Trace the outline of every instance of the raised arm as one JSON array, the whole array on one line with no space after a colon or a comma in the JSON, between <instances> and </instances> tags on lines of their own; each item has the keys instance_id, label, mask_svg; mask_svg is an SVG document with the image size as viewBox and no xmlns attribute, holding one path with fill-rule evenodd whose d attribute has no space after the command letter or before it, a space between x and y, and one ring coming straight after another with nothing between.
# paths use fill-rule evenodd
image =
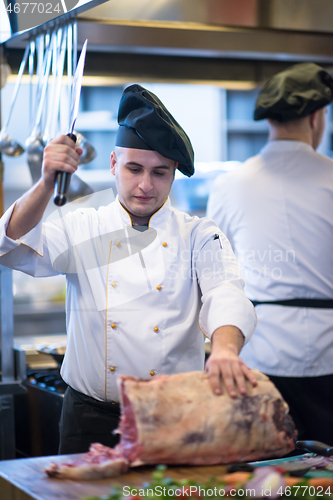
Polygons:
<instances>
[{"instance_id":1,"label":"raised arm","mask_svg":"<svg viewBox=\"0 0 333 500\"><path fill-rule=\"evenodd\" d=\"M62 135L48 144L44 151L41 179L26 193L17 201L7 228L6 235L10 238L14 240L18 239L26 234L36 226L43 216L44 212L53 193L56 170L73 174L77 169L80 155L82 154L82 149L75 146L75 144L69 137Z\"/></svg>"}]
</instances>

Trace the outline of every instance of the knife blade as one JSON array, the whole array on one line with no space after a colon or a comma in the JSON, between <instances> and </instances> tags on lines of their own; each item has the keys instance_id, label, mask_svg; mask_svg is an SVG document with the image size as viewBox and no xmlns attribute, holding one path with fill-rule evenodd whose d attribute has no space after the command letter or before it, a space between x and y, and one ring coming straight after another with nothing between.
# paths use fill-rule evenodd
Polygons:
<instances>
[{"instance_id":1,"label":"knife blade","mask_svg":"<svg viewBox=\"0 0 333 500\"><path fill-rule=\"evenodd\" d=\"M333 454L333 447L327 444L321 442L319 441L307 440L301 441L296 441L296 449L315 453L319 455L326 456L332 456Z\"/></svg>"},{"instance_id":2,"label":"knife blade","mask_svg":"<svg viewBox=\"0 0 333 500\"><path fill-rule=\"evenodd\" d=\"M78 113L84 67L88 40L85 40L80 55L74 76L70 98L70 108L68 130L67 135L76 143L77 138L73 132ZM67 200L67 193L70 181L70 173L57 171L55 176L54 197L54 203L58 206L63 206Z\"/></svg>"}]
</instances>

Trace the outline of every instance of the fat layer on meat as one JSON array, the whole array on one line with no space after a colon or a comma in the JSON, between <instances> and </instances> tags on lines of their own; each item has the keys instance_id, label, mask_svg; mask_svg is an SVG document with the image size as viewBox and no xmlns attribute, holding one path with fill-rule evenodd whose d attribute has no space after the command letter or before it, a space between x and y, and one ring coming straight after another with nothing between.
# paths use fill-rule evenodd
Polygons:
<instances>
[{"instance_id":1,"label":"fat layer on meat","mask_svg":"<svg viewBox=\"0 0 333 500\"><path fill-rule=\"evenodd\" d=\"M147 464L165 463L170 464L222 464L262 459L282 456L294 449L297 432L288 411L288 406L272 382L262 373L254 370L258 383L256 387L247 384L248 394L230 398L223 386L223 394L218 396L212 392L207 374L202 372L191 372L172 375L161 375L147 381L127 376L120 377L119 383L122 396L122 416L119 428L121 439L119 447L126 458L132 463L135 459Z\"/></svg>"}]
</instances>

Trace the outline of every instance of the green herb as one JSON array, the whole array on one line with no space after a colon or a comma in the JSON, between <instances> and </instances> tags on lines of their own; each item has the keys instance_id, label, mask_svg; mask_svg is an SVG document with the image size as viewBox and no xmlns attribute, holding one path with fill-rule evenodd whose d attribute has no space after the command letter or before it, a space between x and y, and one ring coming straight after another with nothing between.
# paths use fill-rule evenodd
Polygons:
<instances>
[{"instance_id":1,"label":"green herb","mask_svg":"<svg viewBox=\"0 0 333 500\"><path fill-rule=\"evenodd\" d=\"M151 499L158 500L162 499L171 500L199 499L220 500L223 498L232 498L235 500L244 500L244 498L257 498L250 494L249 490L246 496L246 483L243 485L238 484L230 486L222 481L218 481L213 477L203 484L188 479L176 480L170 477L164 477L167 467L164 465L158 465L152 475L152 481L137 487L125 487L113 486L109 494L101 497L93 497L85 498L85 500L140 500ZM280 493L276 498L279 500L290 500L293 498L301 498L304 500L312 500L316 498L333 498L333 487L310 486L306 478L300 478L298 483L293 486L286 486L280 489ZM264 498L270 498L270 494Z\"/></svg>"}]
</instances>

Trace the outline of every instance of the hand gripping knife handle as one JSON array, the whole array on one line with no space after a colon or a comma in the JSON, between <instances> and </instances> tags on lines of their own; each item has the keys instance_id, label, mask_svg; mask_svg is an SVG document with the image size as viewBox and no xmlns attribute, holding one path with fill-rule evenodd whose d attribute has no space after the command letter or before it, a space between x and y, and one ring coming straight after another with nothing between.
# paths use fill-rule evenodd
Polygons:
<instances>
[{"instance_id":1,"label":"hand gripping knife handle","mask_svg":"<svg viewBox=\"0 0 333 500\"><path fill-rule=\"evenodd\" d=\"M55 176L54 197L54 201L55 205L60 206L66 205L67 198L67 194L70 182L71 175L66 172L57 171ZM75 134L69 133L68 136L76 143L77 138Z\"/></svg>"}]
</instances>

